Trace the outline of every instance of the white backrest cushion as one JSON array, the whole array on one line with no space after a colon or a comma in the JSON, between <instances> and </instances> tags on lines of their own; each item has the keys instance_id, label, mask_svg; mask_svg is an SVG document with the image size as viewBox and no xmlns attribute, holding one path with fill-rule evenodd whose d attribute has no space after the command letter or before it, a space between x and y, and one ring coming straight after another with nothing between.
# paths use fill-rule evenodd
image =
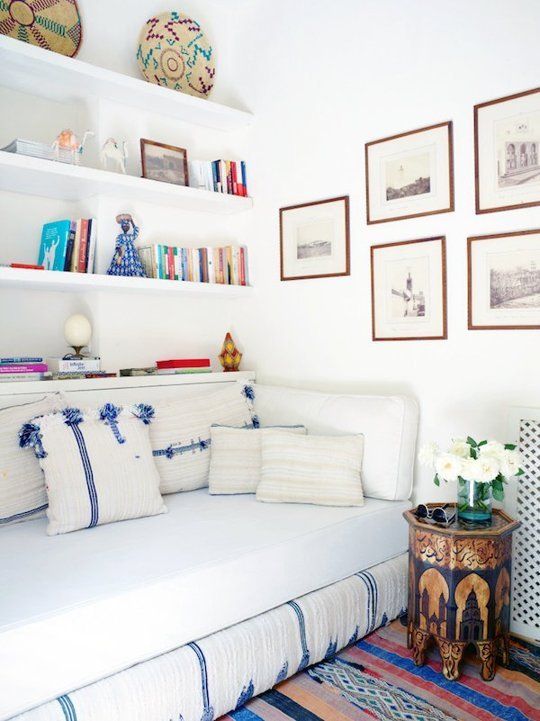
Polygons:
<instances>
[{"instance_id":1,"label":"white backrest cushion","mask_svg":"<svg viewBox=\"0 0 540 721\"><path fill-rule=\"evenodd\" d=\"M418 407L416 401L410 397L343 394L330 394L278 386L255 385L254 409L262 425L301 424L307 426L308 434L327 435L364 434L364 452L362 470L362 483L365 496L390 500L403 500L409 498L412 490L413 474L418 421Z\"/></svg>"}]
</instances>

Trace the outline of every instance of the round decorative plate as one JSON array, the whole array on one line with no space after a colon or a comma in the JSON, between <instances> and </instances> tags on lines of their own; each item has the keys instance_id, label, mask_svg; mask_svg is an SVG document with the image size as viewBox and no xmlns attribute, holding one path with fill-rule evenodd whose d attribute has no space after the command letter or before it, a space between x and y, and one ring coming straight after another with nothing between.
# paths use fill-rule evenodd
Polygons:
<instances>
[{"instance_id":1,"label":"round decorative plate","mask_svg":"<svg viewBox=\"0 0 540 721\"><path fill-rule=\"evenodd\" d=\"M73 57L78 51L82 36L81 21L76 0L0 0L0 33L43 48L68 56Z\"/></svg>"},{"instance_id":2,"label":"round decorative plate","mask_svg":"<svg viewBox=\"0 0 540 721\"><path fill-rule=\"evenodd\" d=\"M207 98L211 91L214 83L215 67L212 47L206 39L198 22L180 12L173 11L158 15L149 19L144 26L140 34L137 58L141 70L147 81L192 95Z\"/></svg>"}]
</instances>

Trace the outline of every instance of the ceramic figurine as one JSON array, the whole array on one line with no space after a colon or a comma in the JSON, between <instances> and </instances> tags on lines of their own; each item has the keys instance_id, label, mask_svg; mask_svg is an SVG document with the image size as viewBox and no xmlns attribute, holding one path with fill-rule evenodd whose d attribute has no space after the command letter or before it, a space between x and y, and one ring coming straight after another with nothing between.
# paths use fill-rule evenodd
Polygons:
<instances>
[{"instance_id":1,"label":"ceramic figurine","mask_svg":"<svg viewBox=\"0 0 540 721\"><path fill-rule=\"evenodd\" d=\"M108 169L108 161L111 160L115 164L118 170L125 174L126 174L126 161L128 156L127 143L125 140L120 144L113 138L111 137L106 140L101 149L100 158L103 169Z\"/></svg>"},{"instance_id":2,"label":"ceramic figurine","mask_svg":"<svg viewBox=\"0 0 540 721\"><path fill-rule=\"evenodd\" d=\"M52 145L56 160L60 160L60 155L62 150L64 155L69 154L71 155L71 161L73 164L77 164L81 155L82 155L87 138L94 136L93 132L87 130L84 134L82 141L80 143L76 135L72 130L66 129L59 133Z\"/></svg>"},{"instance_id":3,"label":"ceramic figurine","mask_svg":"<svg viewBox=\"0 0 540 721\"><path fill-rule=\"evenodd\" d=\"M238 350L230 333L227 333L224 340L221 353L220 352L219 359L221 364L225 372L234 372L238 371L242 357L242 353Z\"/></svg>"},{"instance_id":4,"label":"ceramic figurine","mask_svg":"<svg viewBox=\"0 0 540 721\"><path fill-rule=\"evenodd\" d=\"M126 213L116 216L116 222L120 224L122 232L117 236L116 241L115 252L107 273L108 275L139 277L147 277L137 249L135 243L139 233L139 228L135 225L131 215Z\"/></svg>"}]
</instances>

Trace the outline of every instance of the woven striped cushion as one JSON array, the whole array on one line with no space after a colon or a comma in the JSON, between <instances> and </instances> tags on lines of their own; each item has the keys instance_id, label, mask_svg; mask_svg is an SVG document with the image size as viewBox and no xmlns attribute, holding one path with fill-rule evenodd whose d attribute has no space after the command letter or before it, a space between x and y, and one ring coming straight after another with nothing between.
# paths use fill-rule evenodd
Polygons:
<instances>
[{"instance_id":1,"label":"woven striped cushion","mask_svg":"<svg viewBox=\"0 0 540 721\"><path fill-rule=\"evenodd\" d=\"M302 436L280 432L262 437L262 462L261 479L256 494L258 501L305 503L336 506L355 506L364 504L361 477L361 468L363 453L363 436Z\"/></svg>"},{"instance_id":2,"label":"woven striped cushion","mask_svg":"<svg viewBox=\"0 0 540 721\"><path fill-rule=\"evenodd\" d=\"M31 448L21 448L19 444L19 430L25 422L36 416L47 414L61 407L61 398L59 394L54 394L39 401L0 410L0 526L31 519L43 515L47 504L44 475Z\"/></svg>"},{"instance_id":3,"label":"woven striped cushion","mask_svg":"<svg viewBox=\"0 0 540 721\"><path fill-rule=\"evenodd\" d=\"M36 419L21 430L21 441L34 449L45 475L49 506L47 512L49 523L47 530L48 535L55 535L116 521L162 513L167 510L159 492L159 476L153 460L148 428L153 412L152 406L139 405L129 409L121 409L109 403L100 409L82 413L79 409L71 408Z\"/></svg>"},{"instance_id":4,"label":"woven striped cushion","mask_svg":"<svg viewBox=\"0 0 540 721\"><path fill-rule=\"evenodd\" d=\"M261 442L263 437L281 432L306 435L306 428L302 426L288 426L255 429L251 429L214 426L211 430L211 450L209 480L209 494L231 494L254 493L260 481L261 463Z\"/></svg>"},{"instance_id":5,"label":"woven striped cushion","mask_svg":"<svg viewBox=\"0 0 540 721\"><path fill-rule=\"evenodd\" d=\"M259 424L251 409L254 395L252 386L238 382L211 394L156 405L156 418L151 427L151 439L155 461L161 477L161 492L166 494L182 491L188 491L208 486L210 459L210 429L213 424L250 427Z\"/></svg>"}]
</instances>

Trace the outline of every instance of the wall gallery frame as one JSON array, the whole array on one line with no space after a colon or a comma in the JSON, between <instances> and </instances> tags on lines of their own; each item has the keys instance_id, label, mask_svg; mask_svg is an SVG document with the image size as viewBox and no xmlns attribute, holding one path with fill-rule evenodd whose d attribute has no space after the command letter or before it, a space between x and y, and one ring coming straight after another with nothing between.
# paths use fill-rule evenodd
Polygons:
<instances>
[{"instance_id":1,"label":"wall gallery frame","mask_svg":"<svg viewBox=\"0 0 540 721\"><path fill-rule=\"evenodd\" d=\"M350 275L349 196L333 198L280 208L280 276L282 281L342 276Z\"/></svg>"},{"instance_id":2,"label":"wall gallery frame","mask_svg":"<svg viewBox=\"0 0 540 721\"><path fill-rule=\"evenodd\" d=\"M370 142L365 145L367 224L373 224L454 211L453 130L452 122L449 121Z\"/></svg>"},{"instance_id":3,"label":"wall gallery frame","mask_svg":"<svg viewBox=\"0 0 540 721\"><path fill-rule=\"evenodd\" d=\"M540 229L470 237L468 239L468 326L470 330L525 329L540 329Z\"/></svg>"},{"instance_id":4,"label":"wall gallery frame","mask_svg":"<svg viewBox=\"0 0 540 721\"><path fill-rule=\"evenodd\" d=\"M431 340L447 339L446 247L445 236L371 246L372 337L374 341Z\"/></svg>"},{"instance_id":5,"label":"wall gallery frame","mask_svg":"<svg viewBox=\"0 0 540 721\"><path fill-rule=\"evenodd\" d=\"M475 163L476 214L540 205L540 87L530 90L476 105L474 111Z\"/></svg>"},{"instance_id":6,"label":"wall gallery frame","mask_svg":"<svg viewBox=\"0 0 540 721\"><path fill-rule=\"evenodd\" d=\"M187 150L185 149L145 139L140 140L142 168L142 177L183 186L189 186L189 179L187 155Z\"/></svg>"}]
</instances>

